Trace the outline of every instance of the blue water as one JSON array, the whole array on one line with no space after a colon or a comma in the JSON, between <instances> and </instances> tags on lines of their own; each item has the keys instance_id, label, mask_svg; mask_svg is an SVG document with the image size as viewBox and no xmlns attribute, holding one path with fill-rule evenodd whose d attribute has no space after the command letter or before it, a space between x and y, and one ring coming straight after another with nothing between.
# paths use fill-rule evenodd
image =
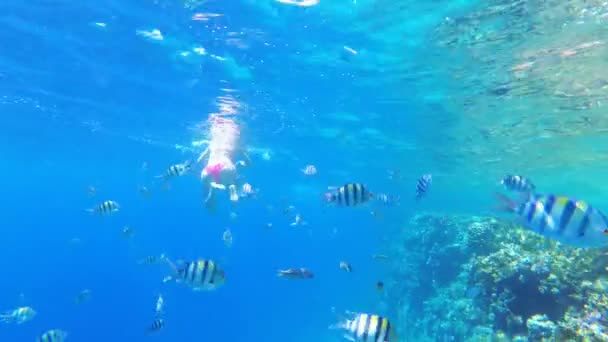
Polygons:
<instances>
[{"instance_id":1,"label":"blue water","mask_svg":"<svg viewBox=\"0 0 608 342\"><path fill-rule=\"evenodd\" d=\"M445 253L462 247L455 236L466 236L468 226L447 235L441 226L414 227L410 221L415 214L494 216L491 195L504 173L522 173L544 191L584 199L606 211L602 180L606 169L604 49L605 4L572 1L562 5L528 1L441 1L323 0L310 8L272 0L197 1L193 0L7 1L0 5L0 189L0 261L2 268L0 311L31 305L38 315L23 325L0 324L0 341L33 341L50 328L66 330L70 341L344 341L341 332L328 328L341 320L347 311L376 313L390 318L404 342L429 334L428 341L463 341L469 332L504 326L504 318L489 318L489 290L467 273L457 281L461 270L430 264L434 259L449 260ZM210 115L229 111L241 130L239 147L251 155L251 164L239 170L238 186L248 182L260 193L231 204L226 193L220 193L216 212L206 210L199 166L166 185L156 177L172 165L197 158L204 149ZM161 281L173 271L167 264L143 265L140 259L164 254L173 260L214 259L226 272L226 284L215 291L196 292L182 284ZM372 192L401 196L401 204L387 207L376 201L357 208L330 208L321 202L327 188L349 182L364 182ZM441 316L426 307L467 298L480 298L475 327ZM166 327L153 335L144 334L154 319L157 295L164 296ZM277 270L303 266L315 272L314 280L288 280L277 277ZM413 199L416 180L428 172L434 176L430 194L417 204ZM86 210L106 200L118 201L122 210L110 216L90 215ZM468 250L458 260L473 265L477 251ZM227 248L221 236L228 228L234 235L234 244ZM85 289L91 290L90 300L76 305L75 298ZM513 317L524 323L506 334L524 334L526 317ZM418 249L404 244L411 236L422 236ZM451 237L449 246L428 239L431 235ZM313 163L320 172L306 177L301 169ZM307 225L291 227L296 214L302 215ZM352 264L352 274L338 268L341 260ZM136 232L126 240L121 230L127 225ZM507 249L509 244L493 241L487 245ZM411 309L407 300L412 293L426 296L413 299ZM388 260L374 260L373 254L387 254ZM589 315L581 301L576 313ZM375 288L379 280L387 285L382 293ZM462 289L462 298L444 297L458 292ZM451 222L442 217L427 222ZM412 285L419 278L430 284ZM139 191L145 185L149 197Z\"/></svg>"},{"instance_id":2,"label":"blue water","mask_svg":"<svg viewBox=\"0 0 608 342\"><path fill-rule=\"evenodd\" d=\"M3 274L0 307L7 310L24 305L33 306L39 315L25 325L5 325L0 328L1 341L32 341L45 331L56 327L69 333L68 341L280 341L341 340L340 334L328 329L347 310L392 313L374 284L388 276L387 268L371 259L371 254L384 252L397 209L387 209L381 222L364 210L333 211L321 206L320 196L327 186L360 180L387 191L399 192L385 175L396 148L356 136L358 130L368 127L403 142L413 138L413 127L393 128L394 122L401 122L412 104L374 104L369 93L373 85L356 87L356 80L369 77L371 70L356 69L342 49L343 45L376 47L363 36L328 21L321 9L292 8L268 2L272 12L248 2L212 2L194 11L178 1L149 1L55 2L5 2L0 19L3 45L0 60L1 110L2 224L0 246ZM169 191L153 180L169 166L198 155L190 142L205 138L203 132L194 128L217 109L217 97L226 94L219 88L233 88L242 107L237 116L243 128L242 142L252 151L253 166L243 171L243 178L262 190L258 199L243 201L231 209L224 197L215 216L207 212L202 203L204 193L196 172L172 181ZM212 258L225 268L228 283L217 291L196 293L178 284L160 282L172 270L164 265L139 265L137 260L162 253L176 259ZM166 300L166 327L153 337L143 333L153 321L156 296L161 292ZM306 266L316 272L314 280L297 282L276 278L277 269ZM120 202L122 211L110 217L91 216L85 210L109 198ZM300 54L311 55L314 51L331 53L328 65L306 64ZM294 216L281 213L288 204L304 216L308 226L290 228ZM249 47L240 49L225 43L229 32L259 32L237 36ZM163 33L163 41L148 40L135 32L157 28ZM352 112L355 122L326 119L326 113ZM191 20L197 11L223 14L204 23ZM299 170L311 162L321 171L317 177L306 178ZM82 289L91 289L91 300L78 306L73 300ZM234 235L234 246L226 248L220 236L229 227ZM125 241L119 232L126 224L136 230L133 238ZM337 268L342 259L354 264L355 272L348 274ZM339 134L320 137L321 128L339 127ZM143 198L136 189L143 184L151 189L151 198ZM190 50L199 45L209 53L199 57ZM86 195L89 185L98 188L93 199ZM265 160L257 150L267 151L272 158ZM213 59L209 54L234 60ZM188 49L190 56L179 56Z\"/></svg>"}]
</instances>

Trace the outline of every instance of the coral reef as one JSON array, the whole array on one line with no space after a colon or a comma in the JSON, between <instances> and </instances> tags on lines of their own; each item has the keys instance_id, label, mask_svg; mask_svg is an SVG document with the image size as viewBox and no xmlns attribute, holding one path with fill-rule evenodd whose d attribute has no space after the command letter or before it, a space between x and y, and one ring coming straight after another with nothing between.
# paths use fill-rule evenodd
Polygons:
<instances>
[{"instance_id":1,"label":"coral reef","mask_svg":"<svg viewBox=\"0 0 608 342\"><path fill-rule=\"evenodd\" d=\"M433 214L421 214L412 218L403 241L399 242L398 252L403 261L395 270L396 281L391 293L408 306L400 308L400 324L434 337L435 341L608 341L608 290L607 254L601 249L581 249L568 247L508 222L492 218Z\"/></svg>"}]
</instances>

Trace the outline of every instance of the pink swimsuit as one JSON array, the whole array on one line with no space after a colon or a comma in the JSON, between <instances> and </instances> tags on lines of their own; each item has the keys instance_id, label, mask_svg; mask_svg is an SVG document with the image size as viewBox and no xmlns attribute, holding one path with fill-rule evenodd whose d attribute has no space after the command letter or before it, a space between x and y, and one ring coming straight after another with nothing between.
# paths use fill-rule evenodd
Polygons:
<instances>
[{"instance_id":1,"label":"pink swimsuit","mask_svg":"<svg viewBox=\"0 0 608 342\"><path fill-rule=\"evenodd\" d=\"M205 172L206 170L207 174L211 175L215 183L220 183L221 181L220 173L223 168L223 164L222 163L218 163L213 165L207 165L205 168Z\"/></svg>"}]
</instances>

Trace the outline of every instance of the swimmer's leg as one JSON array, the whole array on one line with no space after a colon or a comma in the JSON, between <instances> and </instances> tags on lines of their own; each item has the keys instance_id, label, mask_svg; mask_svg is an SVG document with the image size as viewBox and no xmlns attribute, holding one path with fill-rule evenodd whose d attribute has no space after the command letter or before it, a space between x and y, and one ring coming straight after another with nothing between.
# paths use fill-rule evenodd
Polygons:
<instances>
[{"instance_id":1,"label":"swimmer's leg","mask_svg":"<svg viewBox=\"0 0 608 342\"><path fill-rule=\"evenodd\" d=\"M210 186L206 186L207 191L207 196L204 202L207 209L214 212L216 203L215 196L215 191L214 187Z\"/></svg>"},{"instance_id":2,"label":"swimmer's leg","mask_svg":"<svg viewBox=\"0 0 608 342\"><path fill-rule=\"evenodd\" d=\"M230 200L233 202L237 202L239 199L239 197L236 185L234 184L232 184L230 185L229 186Z\"/></svg>"}]
</instances>

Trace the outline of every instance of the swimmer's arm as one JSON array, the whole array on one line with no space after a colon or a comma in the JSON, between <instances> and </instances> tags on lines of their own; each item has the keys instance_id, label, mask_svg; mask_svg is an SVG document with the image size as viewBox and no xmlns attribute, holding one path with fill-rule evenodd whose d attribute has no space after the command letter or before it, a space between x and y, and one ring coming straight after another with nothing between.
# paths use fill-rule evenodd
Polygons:
<instances>
[{"instance_id":1,"label":"swimmer's arm","mask_svg":"<svg viewBox=\"0 0 608 342\"><path fill-rule=\"evenodd\" d=\"M197 160L197 163L200 163L202 160L203 159L209 154L209 148L206 148L200 155Z\"/></svg>"}]
</instances>

